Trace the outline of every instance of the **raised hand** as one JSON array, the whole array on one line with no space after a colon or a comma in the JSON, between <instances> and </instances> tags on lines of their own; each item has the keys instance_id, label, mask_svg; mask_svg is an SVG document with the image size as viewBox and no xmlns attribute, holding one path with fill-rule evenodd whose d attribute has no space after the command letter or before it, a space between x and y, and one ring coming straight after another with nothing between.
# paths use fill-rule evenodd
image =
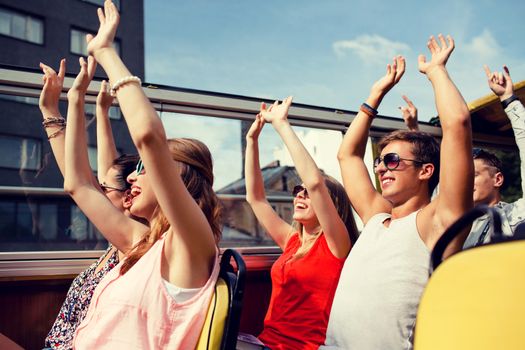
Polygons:
<instances>
[{"instance_id":1,"label":"raised hand","mask_svg":"<svg viewBox=\"0 0 525 350\"><path fill-rule=\"evenodd\" d=\"M439 44L435 37L431 36L427 44L431 54L431 60L427 63L425 55L419 55L418 60L418 67L420 72L428 76L437 68L445 69L445 66L455 46L453 38L449 35L447 35L447 42L443 34L438 34Z\"/></svg>"},{"instance_id":2,"label":"raised hand","mask_svg":"<svg viewBox=\"0 0 525 350\"><path fill-rule=\"evenodd\" d=\"M96 68L96 62L93 56L88 56L88 59L87 63L83 57L79 57L80 71L74 81L71 88L68 92L68 97L75 93L85 94L94 75Z\"/></svg>"},{"instance_id":3,"label":"raised hand","mask_svg":"<svg viewBox=\"0 0 525 350\"><path fill-rule=\"evenodd\" d=\"M289 96L280 103L277 101L267 109L265 104L261 104L260 114L266 122L275 123L273 122L283 121L287 120L288 112L290 107L292 103L293 97Z\"/></svg>"},{"instance_id":4,"label":"raised hand","mask_svg":"<svg viewBox=\"0 0 525 350\"><path fill-rule=\"evenodd\" d=\"M117 9L111 0L106 0L104 3L104 10L98 8L97 12L99 19L100 25L96 36L94 37L90 34L86 35L87 49L90 55L96 56L100 52L105 49L112 48L112 45L119 22L120 17Z\"/></svg>"},{"instance_id":5,"label":"raised hand","mask_svg":"<svg viewBox=\"0 0 525 350\"><path fill-rule=\"evenodd\" d=\"M417 117L418 113L417 109L411 100L405 95L401 96L407 104L407 106L403 106L399 107L402 113L403 118L405 123L409 129L415 131L419 130L418 123L418 119Z\"/></svg>"},{"instance_id":6,"label":"raised hand","mask_svg":"<svg viewBox=\"0 0 525 350\"><path fill-rule=\"evenodd\" d=\"M246 135L246 139L251 139L257 141L260 134L264 126L265 122L265 121L261 114L259 114L261 113L257 114L255 119L251 126ZM261 109L263 108L263 104L265 106L264 102L262 103L261 104Z\"/></svg>"},{"instance_id":7,"label":"raised hand","mask_svg":"<svg viewBox=\"0 0 525 350\"><path fill-rule=\"evenodd\" d=\"M512 96L514 93L513 83L510 74L509 70L507 66L503 66L503 72L491 72L488 66L484 64L484 69L488 80L488 84L491 90L502 100L506 99Z\"/></svg>"},{"instance_id":8,"label":"raised hand","mask_svg":"<svg viewBox=\"0 0 525 350\"><path fill-rule=\"evenodd\" d=\"M45 113L54 113L58 112L58 107L61 91L62 93L63 84L65 73L65 68L66 62L64 58L60 62L60 66L58 74L50 67L40 62L40 67L44 73L43 78L44 85L39 99L39 106L42 112L44 117L48 117Z\"/></svg>"},{"instance_id":9,"label":"raised hand","mask_svg":"<svg viewBox=\"0 0 525 350\"><path fill-rule=\"evenodd\" d=\"M395 56L392 64L387 64L385 77L384 76L374 83L371 89L371 91L383 96L394 86L399 82L405 71L406 64L403 56Z\"/></svg>"},{"instance_id":10,"label":"raised hand","mask_svg":"<svg viewBox=\"0 0 525 350\"><path fill-rule=\"evenodd\" d=\"M99 94L97 95L97 99L96 101L97 105L105 111L109 110L113 102L114 98L110 93L109 88L110 88L109 83L105 80L104 79L101 83Z\"/></svg>"}]
</instances>

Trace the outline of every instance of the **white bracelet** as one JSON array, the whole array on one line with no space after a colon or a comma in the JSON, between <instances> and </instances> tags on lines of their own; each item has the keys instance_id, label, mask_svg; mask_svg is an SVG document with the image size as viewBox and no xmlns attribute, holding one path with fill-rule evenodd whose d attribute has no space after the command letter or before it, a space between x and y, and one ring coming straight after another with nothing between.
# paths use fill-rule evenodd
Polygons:
<instances>
[{"instance_id":1,"label":"white bracelet","mask_svg":"<svg viewBox=\"0 0 525 350\"><path fill-rule=\"evenodd\" d=\"M114 97L116 96L116 91L122 86L126 84L131 82L135 82L141 85L142 83L140 78L136 76L127 76L117 80L117 81L112 87L110 91L110 95Z\"/></svg>"}]
</instances>

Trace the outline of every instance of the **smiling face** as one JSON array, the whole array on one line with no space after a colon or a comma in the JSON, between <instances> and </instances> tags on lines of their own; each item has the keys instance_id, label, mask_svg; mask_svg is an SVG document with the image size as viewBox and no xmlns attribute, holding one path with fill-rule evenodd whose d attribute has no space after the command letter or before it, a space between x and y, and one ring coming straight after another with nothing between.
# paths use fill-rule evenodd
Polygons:
<instances>
[{"instance_id":1,"label":"smiling face","mask_svg":"<svg viewBox=\"0 0 525 350\"><path fill-rule=\"evenodd\" d=\"M395 205L404 202L410 198L420 193L421 186L425 186L420 176L421 170L421 164L413 161L415 157L412 151L412 145L404 141L392 141L384 147L381 153L381 158L390 153L395 153L399 155L399 164L395 169L391 170L387 169L383 161L379 163L375 170L378 175L381 187L383 197L391 202ZM389 164L389 168L392 169L394 167Z\"/></svg>"},{"instance_id":2,"label":"smiling face","mask_svg":"<svg viewBox=\"0 0 525 350\"><path fill-rule=\"evenodd\" d=\"M105 194L115 207L124 212L127 209L125 203L127 195L124 187L116 180L120 172L114 167L110 167L105 177L106 179L101 185L102 189Z\"/></svg>"},{"instance_id":3,"label":"smiling face","mask_svg":"<svg viewBox=\"0 0 525 350\"><path fill-rule=\"evenodd\" d=\"M127 177L127 181L131 184L131 203L130 212L135 216L147 219L149 221L151 221L153 214L158 203L147 177L146 172L143 168L139 175L136 171L132 173Z\"/></svg>"},{"instance_id":4,"label":"smiling face","mask_svg":"<svg viewBox=\"0 0 525 350\"><path fill-rule=\"evenodd\" d=\"M475 176L474 179L474 190L473 195L474 205L484 204L489 205L495 205L500 199L500 189L503 183L503 175L498 169L488 164L482 159L474 159Z\"/></svg>"},{"instance_id":5,"label":"smiling face","mask_svg":"<svg viewBox=\"0 0 525 350\"><path fill-rule=\"evenodd\" d=\"M311 204L311 201L308 195L306 190L300 190L296 195L293 200L294 208L293 220L294 220L300 223L304 226L318 226L319 224L317 217Z\"/></svg>"}]
</instances>

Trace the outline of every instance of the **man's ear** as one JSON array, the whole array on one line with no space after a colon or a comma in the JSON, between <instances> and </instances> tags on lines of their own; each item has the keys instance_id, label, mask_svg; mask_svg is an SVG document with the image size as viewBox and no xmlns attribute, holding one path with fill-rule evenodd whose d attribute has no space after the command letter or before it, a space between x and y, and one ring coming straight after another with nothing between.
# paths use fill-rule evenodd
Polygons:
<instances>
[{"instance_id":1,"label":"man's ear","mask_svg":"<svg viewBox=\"0 0 525 350\"><path fill-rule=\"evenodd\" d=\"M494 176L493 178L494 182L494 187L501 188L504 182L504 174L503 176L502 172L497 172Z\"/></svg>"},{"instance_id":2,"label":"man's ear","mask_svg":"<svg viewBox=\"0 0 525 350\"><path fill-rule=\"evenodd\" d=\"M433 174L435 169L433 164L431 163L425 163L420 167L419 178L422 180L430 180Z\"/></svg>"}]
</instances>

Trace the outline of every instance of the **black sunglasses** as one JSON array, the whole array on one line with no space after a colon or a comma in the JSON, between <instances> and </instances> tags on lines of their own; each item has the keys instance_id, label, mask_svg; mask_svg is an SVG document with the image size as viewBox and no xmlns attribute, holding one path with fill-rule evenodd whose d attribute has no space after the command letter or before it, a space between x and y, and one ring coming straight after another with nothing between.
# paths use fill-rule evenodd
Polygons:
<instances>
[{"instance_id":1,"label":"black sunglasses","mask_svg":"<svg viewBox=\"0 0 525 350\"><path fill-rule=\"evenodd\" d=\"M120 192L124 192L127 190L125 189L119 188L110 186L105 184L106 183L101 183L99 184L102 190L106 193L109 191L107 190L114 190Z\"/></svg>"},{"instance_id":2,"label":"black sunglasses","mask_svg":"<svg viewBox=\"0 0 525 350\"><path fill-rule=\"evenodd\" d=\"M137 175L142 174L144 170L144 166L142 161L140 158L139 161L137 163L136 168L135 170Z\"/></svg>"},{"instance_id":3,"label":"black sunglasses","mask_svg":"<svg viewBox=\"0 0 525 350\"><path fill-rule=\"evenodd\" d=\"M306 188L304 186L300 185L297 185L293 187L292 193L293 197L296 197L300 192L304 191L303 194L306 199L308 196L308 192Z\"/></svg>"},{"instance_id":4,"label":"black sunglasses","mask_svg":"<svg viewBox=\"0 0 525 350\"><path fill-rule=\"evenodd\" d=\"M386 168L391 171L396 169L399 165L401 160L406 161L411 161L416 163L420 163L422 164L423 162L418 160L412 159L401 158L397 153L388 153L383 156L384 157L379 157L375 158L374 163L374 168L378 167L381 163L382 162L383 162Z\"/></svg>"}]
</instances>

